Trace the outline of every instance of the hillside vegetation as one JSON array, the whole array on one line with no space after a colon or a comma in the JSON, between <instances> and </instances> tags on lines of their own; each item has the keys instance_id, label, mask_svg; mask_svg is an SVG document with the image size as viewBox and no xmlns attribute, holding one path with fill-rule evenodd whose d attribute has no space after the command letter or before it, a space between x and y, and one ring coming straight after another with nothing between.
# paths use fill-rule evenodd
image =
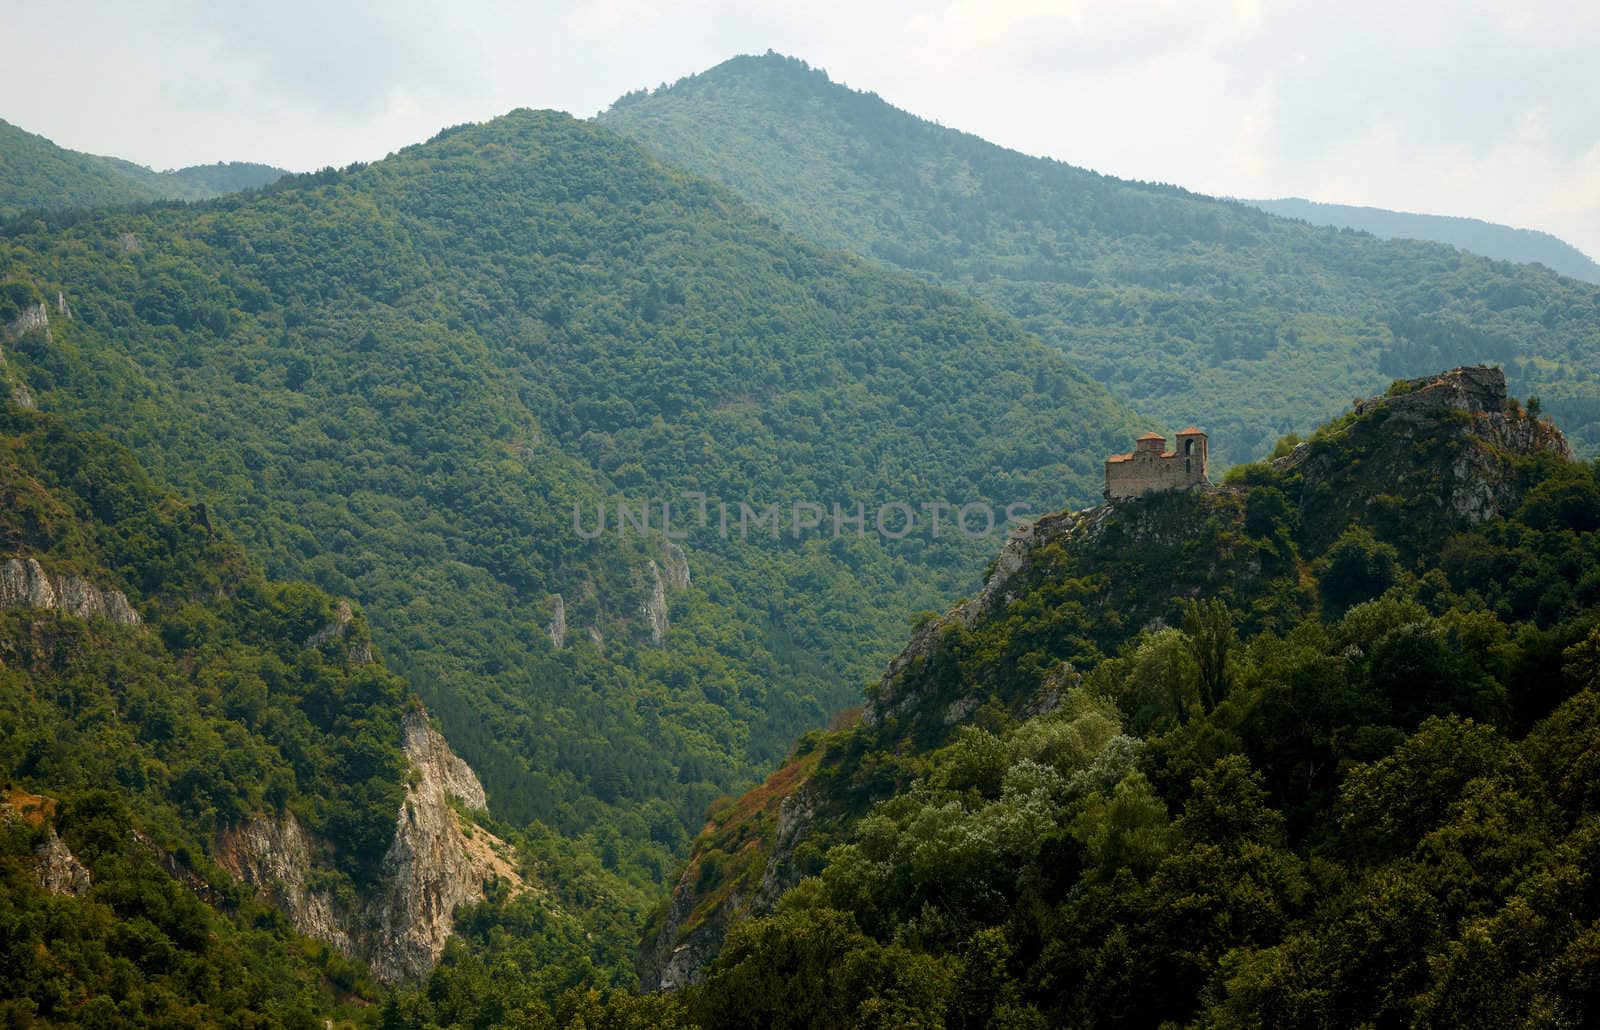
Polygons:
<instances>
[{"instance_id":1,"label":"hillside vegetation","mask_svg":"<svg viewBox=\"0 0 1600 1030\"><path fill-rule=\"evenodd\" d=\"M901 637L907 613L940 605L969 586L992 540L929 530L922 504L982 502L1036 512L1091 500L1100 488L1100 456L1125 444L1134 423L1104 390L1006 318L935 286L794 240L713 183L666 167L611 131L560 115L522 111L480 126L463 126L379 163L311 176L198 206L61 217L17 227L0 242L0 324L30 324L7 353L40 406L101 430L136 450L154 473L207 505L275 574L301 577L365 607L375 640L482 778L495 816L567 835L642 886L670 873L713 797L754 780L798 732L852 701ZM916 508L921 528L901 541L879 537L873 514L891 501ZM652 505L650 533L618 525L617 501ZM780 507L780 521L740 531L741 505ZM793 504L819 504L818 526L794 536ZM865 526L833 525L831 505L865 509ZM686 490L707 495L708 522L696 525ZM661 503L673 509L679 542L661 534ZM607 532L590 540L599 504L608 505ZM719 502L729 506L731 530L719 532Z\"/></svg>"},{"instance_id":2,"label":"hillside vegetation","mask_svg":"<svg viewBox=\"0 0 1600 1030\"><path fill-rule=\"evenodd\" d=\"M1121 180L1049 159L1029 157L899 111L875 95L847 89L800 61L770 54L738 58L655 91L628 94L598 118L601 123L645 143L668 160L726 183L784 226L815 242L848 250L961 289L1012 315L1168 433L1194 423L1210 432L1214 458L1224 466L1262 456L1282 433L1308 430L1393 378L1482 361L1503 365L1517 393L1538 395L1583 454L1600 454L1600 290L1535 267L1496 262L1430 243L1380 240L1274 217L1250 207L1167 186Z\"/></svg>"},{"instance_id":3,"label":"hillside vegetation","mask_svg":"<svg viewBox=\"0 0 1600 1030\"><path fill-rule=\"evenodd\" d=\"M8 218L30 211L99 208L167 200L200 200L267 185L287 173L266 165L244 162L232 162L193 166L161 173L119 158L97 156L61 148L45 138L0 120L0 218Z\"/></svg>"},{"instance_id":4,"label":"hillside vegetation","mask_svg":"<svg viewBox=\"0 0 1600 1030\"><path fill-rule=\"evenodd\" d=\"M1009 547L982 594L921 627L875 689L858 724L804 737L771 781L708 825L665 917L709 905L670 942L710 963L686 970L678 1017L705 1026L1391 1026L1588 1025L1596 1019L1600 895L1595 878L1600 812L1592 782L1600 729L1600 465L1572 461L1556 429L1505 398L1498 371L1401 382L1271 463L1245 467L1220 491L1160 494L1043 520ZM701 935L738 897L744 906L719 942ZM647 937L645 971L661 953Z\"/></svg>"},{"instance_id":5,"label":"hillside vegetation","mask_svg":"<svg viewBox=\"0 0 1600 1030\"><path fill-rule=\"evenodd\" d=\"M305 641L336 616L334 599L307 585L272 581L210 520L205 506L180 501L155 485L127 452L105 438L70 431L59 420L0 402L0 770L0 970L0 1022L9 1025L237 1026L255 1016L285 1025L318 1025L317 1015L348 1011L351 999L378 999L362 968L332 948L295 936L285 918L215 864L215 835L257 813L292 813L318 837L339 843L322 873L327 888L347 892L372 883L392 834L407 772L398 732L408 691L400 678L359 657L369 638L361 617L318 648ZM82 867L82 879L59 875L52 892L41 889L40 852L53 844L71 853L58 868ZM55 585L52 594L25 574L29 562Z\"/></svg>"},{"instance_id":6,"label":"hillside vegetation","mask_svg":"<svg viewBox=\"0 0 1600 1030\"><path fill-rule=\"evenodd\" d=\"M1280 198L1263 200L1244 200L1247 204L1280 216L1306 221L1314 225L1328 225L1370 233L1381 238L1402 238L1442 243L1498 260L1541 264L1560 274L1592 283L1600 283L1600 265L1575 247L1548 233L1500 225L1476 219L1392 211L1378 208L1317 202L1298 198Z\"/></svg>"}]
</instances>

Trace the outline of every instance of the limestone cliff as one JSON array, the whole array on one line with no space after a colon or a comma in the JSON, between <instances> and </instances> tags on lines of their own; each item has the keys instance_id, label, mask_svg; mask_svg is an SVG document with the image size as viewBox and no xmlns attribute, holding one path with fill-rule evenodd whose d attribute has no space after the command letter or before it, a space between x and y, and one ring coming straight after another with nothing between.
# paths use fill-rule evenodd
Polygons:
<instances>
[{"instance_id":1,"label":"limestone cliff","mask_svg":"<svg viewBox=\"0 0 1600 1030\"><path fill-rule=\"evenodd\" d=\"M473 771L429 724L425 711L413 708L403 719L404 751L413 771L377 884L343 905L329 890L312 886L319 861L331 845L306 833L291 812L279 817L259 815L219 836L216 852L217 861L240 881L253 885L287 914L297 930L368 961L375 976L386 983L418 978L432 968L452 931L456 908L482 900L485 883L504 878L514 894L527 888L515 872L510 846L479 827L464 828L456 803L470 810L486 808L484 791Z\"/></svg>"},{"instance_id":2,"label":"limestone cliff","mask_svg":"<svg viewBox=\"0 0 1600 1030\"><path fill-rule=\"evenodd\" d=\"M651 644L656 647L662 646L668 626L666 588L659 564L651 558L647 563L643 587L647 595L640 607L640 613L649 625Z\"/></svg>"},{"instance_id":3,"label":"limestone cliff","mask_svg":"<svg viewBox=\"0 0 1600 1030\"><path fill-rule=\"evenodd\" d=\"M54 575L47 573L35 558L12 558L0 563L0 608L27 607L59 611L82 618L99 617L124 625L138 625L142 620L121 592L110 589L102 589L82 577L68 574Z\"/></svg>"},{"instance_id":4,"label":"limestone cliff","mask_svg":"<svg viewBox=\"0 0 1600 1030\"><path fill-rule=\"evenodd\" d=\"M41 887L53 894L78 897L88 893L92 880L89 870L69 851L52 826L47 829L46 839L35 848L36 876Z\"/></svg>"},{"instance_id":5,"label":"limestone cliff","mask_svg":"<svg viewBox=\"0 0 1600 1030\"><path fill-rule=\"evenodd\" d=\"M54 894L66 896L81 896L87 893L92 883L91 873L74 855L56 833L54 821L57 804L56 799L12 789L0 796L0 822L21 822L36 828L42 828L44 835L33 850L35 880L41 888Z\"/></svg>"},{"instance_id":6,"label":"limestone cliff","mask_svg":"<svg viewBox=\"0 0 1600 1030\"><path fill-rule=\"evenodd\" d=\"M561 593L551 595L552 617L546 629L553 648L560 650L564 648L566 639L567 627L565 600Z\"/></svg>"}]
</instances>

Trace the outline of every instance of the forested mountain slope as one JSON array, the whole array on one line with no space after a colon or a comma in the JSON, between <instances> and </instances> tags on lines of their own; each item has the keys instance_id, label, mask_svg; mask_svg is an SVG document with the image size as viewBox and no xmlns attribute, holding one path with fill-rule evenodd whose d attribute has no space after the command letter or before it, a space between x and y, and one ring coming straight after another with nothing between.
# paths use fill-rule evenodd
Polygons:
<instances>
[{"instance_id":1,"label":"forested mountain slope","mask_svg":"<svg viewBox=\"0 0 1600 1030\"><path fill-rule=\"evenodd\" d=\"M640 974L682 986L677 1014L700 1025L1130 1026L1589 1025L1597 1016L1600 812L1593 784L1600 729L1600 466L1575 461L1557 428L1508 397L1499 370L1474 368L1397 383L1271 462L1243 467L1217 490L1157 494L1042 519L1008 541L980 594L918 628L852 725L806 735L763 788L714 811L674 896L645 941Z\"/></svg>"},{"instance_id":2,"label":"forested mountain slope","mask_svg":"<svg viewBox=\"0 0 1600 1030\"><path fill-rule=\"evenodd\" d=\"M161 173L125 160L87 154L62 148L45 138L0 120L0 218L7 218L26 211L108 207L161 200L199 200L266 185L287 173L266 165L243 162L232 162L188 167Z\"/></svg>"},{"instance_id":3,"label":"forested mountain slope","mask_svg":"<svg viewBox=\"0 0 1600 1030\"><path fill-rule=\"evenodd\" d=\"M338 633L315 634L339 616L333 599L309 586L269 581L210 520L206 506L179 501L154 485L128 453L103 437L77 433L8 399L0 402L0 912L1 1021L8 1025L211 1025L255 1017L294 1025L378 996L361 965L335 947L296 936L297 919L270 906L268 885L242 882L226 866L223 841L253 820L291 821L316 845L301 870L325 893L354 897L393 879L383 866L407 792L408 757L400 736L407 695L404 683L371 658L365 620L346 609Z\"/></svg>"},{"instance_id":4,"label":"forested mountain slope","mask_svg":"<svg viewBox=\"0 0 1600 1030\"><path fill-rule=\"evenodd\" d=\"M914 278L795 240L712 182L666 167L611 131L558 114L521 111L479 126L460 127L373 165L291 179L257 192L181 208L56 217L0 239L0 322L20 327L9 356L40 406L101 429L137 451L153 472L199 499L277 574L299 576L361 603L390 665L405 676L484 783L492 813L518 826L537 821L646 887L668 876L711 799L778 759L796 732L852 700L902 635L907 615L967 590L988 541L958 532L948 511L935 538L922 505L980 503L1039 512L1096 496L1102 455L1123 445L1134 425L1104 390L1002 315ZM876 533L877 510L896 502L913 508L918 528L898 541ZM617 501L651 508L647 533L620 518ZM662 503L671 503L674 540L662 533Z\"/></svg>"},{"instance_id":5,"label":"forested mountain slope","mask_svg":"<svg viewBox=\"0 0 1600 1030\"><path fill-rule=\"evenodd\" d=\"M1577 248L1548 233L1496 224L1477 219L1393 211L1379 208L1316 202L1297 197L1241 201L1270 213L1307 222L1367 232L1379 237L1424 240L1446 244L1498 260L1542 264L1560 274L1592 283L1600 283L1600 265Z\"/></svg>"},{"instance_id":6,"label":"forested mountain slope","mask_svg":"<svg viewBox=\"0 0 1600 1030\"><path fill-rule=\"evenodd\" d=\"M1196 423L1211 432L1214 457L1223 464L1260 457L1283 432L1304 432L1394 377L1484 361L1504 365L1515 391L1540 396L1583 454L1600 453L1600 290L1533 267L1494 262L1433 244L1379 240L1273 217L1253 208L1161 185L1124 181L1052 160L1025 156L897 110L873 94L851 91L797 60L772 54L734 59L662 90L625 95L598 119L680 165L727 183L782 224L807 238L919 273L987 300L1063 351L1131 406L1169 428Z\"/></svg>"}]
</instances>

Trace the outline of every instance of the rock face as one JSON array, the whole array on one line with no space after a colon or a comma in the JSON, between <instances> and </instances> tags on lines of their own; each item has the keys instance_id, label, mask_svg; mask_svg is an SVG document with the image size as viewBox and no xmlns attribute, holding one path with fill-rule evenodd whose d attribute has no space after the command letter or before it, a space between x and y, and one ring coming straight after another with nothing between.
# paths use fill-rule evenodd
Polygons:
<instances>
[{"instance_id":1,"label":"rock face","mask_svg":"<svg viewBox=\"0 0 1600 1030\"><path fill-rule=\"evenodd\" d=\"M49 321L48 310L45 304L41 301L23 309L9 326L12 336L19 336L32 331L41 330L48 334L49 330Z\"/></svg>"},{"instance_id":2,"label":"rock face","mask_svg":"<svg viewBox=\"0 0 1600 1030\"><path fill-rule=\"evenodd\" d=\"M313 649L318 648L332 641L346 639L355 616L349 603L341 600L332 619L307 637L303 644L304 648ZM374 664L374 659L369 640L363 632L351 644L349 651L350 659L357 664ZM200 506L201 519L205 518L204 507Z\"/></svg>"},{"instance_id":3,"label":"rock face","mask_svg":"<svg viewBox=\"0 0 1600 1030\"><path fill-rule=\"evenodd\" d=\"M53 826L48 829L46 840L35 848L36 877L41 887L57 895L83 896L89 890L92 881L89 870L79 862L57 835Z\"/></svg>"},{"instance_id":4,"label":"rock face","mask_svg":"<svg viewBox=\"0 0 1600 1030\"><path fill-rule=\"evenodd\" d=\"M142 620L121 592L114 590L102 590L78 575L49 575L35 558L11 558L0 564L0 608L25 607L54 610L82 618L99 617L124 625L138 625Z\"/></svg>"},{"instance_id":5,"label":"rock face","mask_svg":"<svg viewBox=\"0 0 1600 1030\"><path fill-rule=\"evenodd\" d=\"M370 961L374 975L387 982L419 977L431 970L453 929L453 914L457 906L482 901L484 881L493 875L469 849L450 799L455 799L470 809L487 808L485 793L472 769L451 751L420 710L412 710L404 718L405 752L417 773L398 816L395 836L383 861L383 888L373 901Z\"/></svg>"},{"instance_id":6,"label":"rock face","mask_svg":"<svg viewBox=\"0 0 1600 1030\"><path fill-rule=\"evenodd\" d=\"M18 790L8 790L0 796L0 822L20 821L36 828L43 827L45 838L35 846L33 851L35 880L41 888L54 894L68 896L83 896L93 883L90 871L77 859L57 834L53 824L57 806L55 799Z\"/></svg>"},{"instance_id":7,"label":"rock face","mask_svg":"<svg viewBox=\"0 0 1600 1030\"><path fill-rule=\"evenodd\" d=\"M1387 394L1356 403L1353 424L1332 431L1274 463L1278 469L1298 472L1304 481L1302 512L1309 533L1325 542L1348 523L1374 510L1386 497L1407 496L1425 502L1427 521L1477 525L1501 515L1517 502L1517 478L1512 467L1513 458L1547 454L1572 461L1574 452L1553 423L1531 415L1508 399L1504 375L1499 369L1468 367L1397 383ZM1365 457L1357 466L1346 460L1353 447Z\"/></svg>"},{"instance_id":8,"label":"rock face","mask_svg":"<svg viewBox=\"0 0 1600 1030\"><path fill-rule=\"evenodd\" d=\"M343 954L352 955L357 951L345 927L351 923L351 914L338 912L332 892L309 888L307 879L313 868L313 857L325 849L305 832L291 811L275 819L259 814L222 834L215 853L219 864L238 880L256 887L266 899L287 914L296 932L331 944Z\"/></svg>"},{"instance_id":9,"label":"rock face","mask_svg":"<svg viewBox=\"0 0 1600 1030\"><path fill-rule=\"evenodd\" d=\"M391 983L422 977L432 968L453 930L453 915L458 906L482 901L485 882L498 878L509 880L513 894L526 888L505 857L510 847L480 828L465 832L451 801L472 809L486 808L485 792L473 771L429 724L426 713L416 708L403 717L404 750L414 772L397 816L395 835L383 859L380 883L343 908L330 892L312 887L314 867L329 846L305 832L291 813L275 818L259 815L220 836L216 860L236 878L255 887L287 914L298 931L331 944L348 955L366 958L376 978Z\"/></svg>"},{"instance_id":10,"label":"rock face","mask_svg":"<svg viewBox=\"0 0 1600 1030\"><path fill-rule=\"evenodd\" d=\"M567 630L566 612L563 594L555 593L551 599L553 610L552 618L547 627L547 633L553 647L557 650L564 648Z\"/></svg>"},{"instance_id":11,"label":"rock face","mask_svg":"<svg viewBox=\"0 0 1600 1030\"><path fill-rule=\"evenodd\" d=\"M665 566L666 584L670 589L679 590L687 588L691 581L690 571L686 553L678 544L668 542L666 550Z\"/></svg>"},{"instance_id":12,"label":"rock face","mask_svg":"<svg viewBox=\"0 0 1600 1030\"><path fill-rule=\"evenodd\" d=\"M650 629L651 644L656 647L662 646L668 625L667 615L666 590L660 567L654 559L650 559L647 564L647 574L645 579L646 599L641 605L640 614L646 619Z\"/></svg>"}]
</instances>

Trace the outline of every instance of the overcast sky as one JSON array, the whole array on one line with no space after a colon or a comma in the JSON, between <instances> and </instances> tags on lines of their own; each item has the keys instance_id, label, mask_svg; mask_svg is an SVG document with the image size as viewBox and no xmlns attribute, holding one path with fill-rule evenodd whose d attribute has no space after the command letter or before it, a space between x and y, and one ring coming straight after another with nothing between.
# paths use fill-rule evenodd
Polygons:
<instances>
[{"instance_id":1,"label":"overcast sky","mask_svg":"<svg viewBox=\"0 0 1600 1030\"><path fill-rule=\"evenodd\" d=\"M1287 196L1474 217L1552 232L1600 258L1600 4L1589 0L1418 0L1172 0L1059 0L892 3L864 0L763 4L750 0L607 0L574 4L308 0L245 4L216 0L117 2L7 0L0 40L0 116L70 148L120 156L159 168L232 159L260 161L298 170L375 159L451 124L482 120L518 106L559 108L587 117L630 89L675 80L739 53L775 50L803 58L853 87L875 91L897 106L1017 149L1120 175L1235 196Z\"/></svg>"}]
</instances>

